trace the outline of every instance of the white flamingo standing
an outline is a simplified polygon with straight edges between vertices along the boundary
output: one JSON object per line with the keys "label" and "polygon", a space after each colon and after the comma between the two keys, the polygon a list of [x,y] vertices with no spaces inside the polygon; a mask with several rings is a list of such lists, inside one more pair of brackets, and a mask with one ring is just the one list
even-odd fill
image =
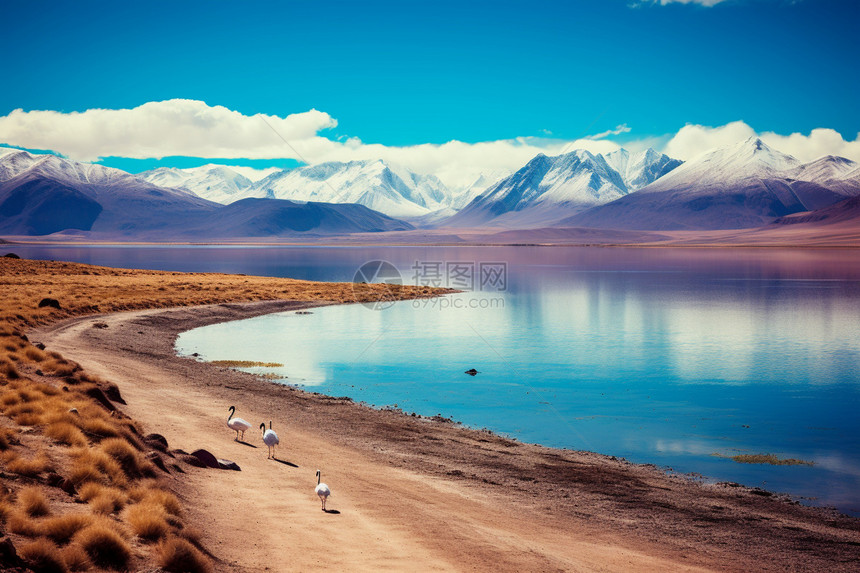
{"label": "white flamingo standing", "polygon": [[328,485],[320,482],[321,478],[321,469],[316,471],[317,482],[318,482],[315,488],[315,492],[319,497],[321,501],[322,505],[322,510],[326,511],[325,507],[327,499],[331,493],[331,491]]}
{"label": "white flamingo standing", "polygon": [[275,448],[279,443],[278,435],[271,429],[272,422],[270,420],[269,427],[267,430],[265,423],[261,423],[260,427],[262,432],[262,440],[267,446],[269,450],[269,454],[268,458],[275,459]]}
{"label": "white flamingo standing", "polygon": [[228,416],[227,425],[230,429],[237,432],[236,441],[240,441],[240,431],[241,433],[241,440],[244,440],[244,434],[246,430],[250,429],[251,424],[242,418],[233,418],[236,409],[234,405],[229,408],[230,415]]}

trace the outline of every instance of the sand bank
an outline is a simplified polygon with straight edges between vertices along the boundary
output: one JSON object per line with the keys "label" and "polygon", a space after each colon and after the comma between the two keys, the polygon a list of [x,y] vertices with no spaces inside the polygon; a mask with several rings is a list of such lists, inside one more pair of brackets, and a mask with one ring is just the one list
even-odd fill
{"label": "sand bank", "polygon": [[[860,563],[860,521],[826,510],[803,507],[767,493],[729,485],[709,485],[601,455],[528,445],[450,424],[383,411],[274,384],[247,374],[175,356],[174,343],[179,332],[211,323],[309,307],[315,304],[281,301],[128,312],[73,319],[35,331],[31,335],[92,372],[117,383],[129,405],[122,408],[149,431],[164,434],[172,447],[189,451],[201,447],[240,464],[242,472],[195,469],[170,477],[222,571],[335,569],[344,570],[575,571],[667,570],[850,571]],[[230,404],[254,426],[271,419],[281,438],[280,461],[269,461],[257,431],[248,431],[247,444],[237,443],[225,423]],[[328,506],[340,513],[324,514],[313,492],[318,467],[334,492]],[[108,327],[92,328],[97,321]]]}

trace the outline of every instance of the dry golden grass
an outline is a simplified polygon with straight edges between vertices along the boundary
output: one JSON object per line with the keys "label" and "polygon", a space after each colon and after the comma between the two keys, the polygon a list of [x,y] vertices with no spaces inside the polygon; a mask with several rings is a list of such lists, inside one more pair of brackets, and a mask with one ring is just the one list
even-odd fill
{"label": "dry golden grass", "polygon": [[66,573],[68,570],[59,547],[51,541],[44,539],[40,539],[22,546],[19,551],[20,555],[27,563],[29,568],[36,573]]}
{"label": "dry golden grass", "polygon": [[62,556],[65,563],[69,570],[74,572],[81,571],[87,571],[93,566],[86,552],[78,544],[68,544],[62,551]]}
{"label": "dry golden grass", "polygon": [[173,537],[160,544],[158,548],[158,565],[166,571],[173,573],[210,573],[212,569],[211,562],[193,545],[184,539]]}
{"label": "dry golden grass", "polygon": [[94,523],[94,519],[92,515],[77,513],[48,518],[43,520],[39,527],[40,535],[47,537],[61,545],[67,543],[77,532]]}
{"label": "dry golden grass", "polygon": [[10,380],[14,380],[20,378],[20,375],[14,364],[9,361],[4,359],[5,360],[0,360],[0,375]]}
{"label": "dry golden grass", "polygon": [[91,481],[123,487],[128,483],[126,475],[119,463],[104,451],[92,448],[79,448],[71,452],[72,462],[69,478],[76,486]]}
{"label": "dry golden grass", "polygon": [[29,458],[19,457],[15,452],[9,451],[0,456],[0,461],[8,472],[27,477],[36,477],[40,474],[49,471],[52,467],[50,460],[42,453],[37,454],[36,458]]}
{"label": "dry golden grass", "polygon": [[10,446],[16,439],[16,432],[8,428],[0,428],[0,452],[8,450]]}
{"label": "dry golden grass", "polygon": [[167,513],[161,505],[150,502],[143,502],[128,507],[124,513],[124,519],[128,524],[135,535],[145,542],[152,542],[157,541],[165,537],[170,532],[170,527],[167,521]]}
{"label": "dry golden grass", "polygon": [[126,541],[107,524],[97,523],[78,532],[74,539],[86,553],[94,565],[105,568],[119,570],[125,569],[131,556],[131,551]]}
{"label": "dry golden grass", "polygon": [[61,421],[48,424],[44,429],[44,433],[47,437],[51,438],[60,443],[71,446],[85,446],[87,443],[87,439],[81,430],[74,425],[68,422]]}
{"label": "dry golden grass", "polygon": [[128,496],[119,488],[105,486],[95,482],[84,483],[78,493],[80,499],[89,503],[93,513],[105,515],[121,510],[127,502]]}
{"label": "dry golden grass", "polygon": [[41,533],[41,523],[16,508],[9,515],[7,519],[7,526],[8,530],[16,534],[27,537],[38,537]]}
{"label": "dry golden grass", "polygon": [[131,498],[138,503],[145,502],[157,505],[161,507],[169,514],[177,517],[181,515],[181,505],[176,496],[169,492],[158,488],[157,484],[145,484],[132,490],[130,493]]}
{"label": "dry golden grass", "polygon": [[47,499],[39,487],[31,486],[27,486],[18,491],[17,498],[18,505],[24,513],[32,517],[38,517],[50,514],[50,507]]}
{"label": "dry golden grass", "polygon": [[[38,325],[73,316],[103,312],[232,302],[281,299],[356,302],[353,283],[320,283],[290,279],[205,273],[181,273],[160,271],[116,269],[73,263],[1,258],[0,263],[0,291],[5,295],[0,304],[0,320],[15,328]],[[372,300],[436,296],[447,290],[405,285],[360,285],[359,300]],[[38,302],[47,295],[60,301],[61,309],[37,308]]]}
{"label": "dry golden grass", "polygon": [[0,503],[0,523],[5,523],[14,510],[14,505],[8,501],[2,500]]}
{"label": "dry golden grass", "polygon": [[[51,350],[36,348],[22,333],[23,329],[74,316],[105,312],[232,302],[281,299],[356,302],[352,283],[323,284],[288,279],[112,269],[70,263],[20,260],[0,258],[0,468],[7,473],[33,479],[56,468],[78,488],[79,498],[88,504],[84,512],[68,513],[68,504],[50,506],[55,494],[46,497],[47,485],[24,486],[14,479],[3,483],[12,494],[0,494],[0,520],[12,534],[37,539],[25,547],[32,569],[39,571],[82,571],[97,568],[127,569],[132,555],[126,537],[131,531],[142,541],[159,543],[149,551],[148,568],[158,561],[166,571],[209,572],[212,567],[199,548],[199,533],[183,524],[180,501],[155,478],[155,467],[142,455],[141,429],[124,416],[113,416],[85,393],[95,388],[106,390],[111,383],[83,371],[80,365]],[[444,290],[384,285],[364,285],[357,300],[381,300],[383,292],[391,293],[389,298],[426,297],[441,294]],[[60,300],[61,309],[36,307],[45,296]],[[25,432],[8,424],[31,427]]]}
{"label": "dry golden grass", "polygon": [[101,442],[99,448],[118,463],[127,477],[132,478],[136,478],[145,475],[154,475],[152,467],[126,439],[120,438],[110,438]]}
{"label": "dry golden grass", "polygon": [[35,362],[42,362],[47,358],[47,354],[45,352],[34,346],[27,346],[24,350],[24,356],[29,360]]}

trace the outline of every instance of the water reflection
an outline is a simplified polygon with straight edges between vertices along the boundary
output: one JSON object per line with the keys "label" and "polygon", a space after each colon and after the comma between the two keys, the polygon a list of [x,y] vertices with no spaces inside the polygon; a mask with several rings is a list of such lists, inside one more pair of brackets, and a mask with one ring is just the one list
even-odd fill
{"label": "water reflection", "polygon": [[[432,415],[440,412],[479,427],[487,427],[530,441],[554,446],[584,448],[729,480],[781,490],[860,514],[860,342],[860,265],[855,251],[747,249],[662,249],[447,247],[392,248],[104,247],[7,247],[23,255],[119,266],[191,271],[217,271],[326,280],[351,280],[358,266],[371,259],[394,262],[409,283],[414,261],[506,261],[509,288],[502,294],[477,293],[454,295],[464,301],[500,296],[503,304],[488,308],[424,306],[405,301],[379,313],[357,305],[316,309],[312,315],[281,314],[195,330],[180,337],[179,348],[213,359],[272,361],[286,364],[275,372],[320,391]],[[816,462],[814,466],[742,465],[724,457],[740,453],[769,453]],[[474,378],[462,373],[472,366],[482,372]]]}

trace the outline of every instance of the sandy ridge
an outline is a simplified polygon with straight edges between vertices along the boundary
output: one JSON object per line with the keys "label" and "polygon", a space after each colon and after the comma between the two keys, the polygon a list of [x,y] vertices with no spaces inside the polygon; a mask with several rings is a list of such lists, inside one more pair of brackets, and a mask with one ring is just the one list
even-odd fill
{"label": "sandy ridge", "polygon": [[[243,472],[193,470],[173,480],[222,570],[243,571],[267,567],[274,571],[306,570],[312,568],[362,570],[577,571],[658,570],[854,570],[860,560],[860,521],[823,510],[805,508],[742,488],[707,486],[596,454],[558,450],[522,444],[488,434],[369,408],[272,384],[252,376],[174,356],[173,345],[178,333],[205,324],[314,306],[308,303],[274,301],[123,313],[74,319],[32,332],[32,337],[118,384],[129,404],[124,410],[150,430],[164,434],[172,446],[188,450],[203,447],[241,464]],[[234,443],[224,422],[231,403],[252,423],[273,419],[282,439],[281,457],[292,466],[266,460],[265,449]],[[341,514],[323,515],[313,494],[314,472],[320,466],[335,493],[329,505]],[[247,441],[261,446],[252,430]],[[108,324],[108,328],[92,328],[96,321]]]}

